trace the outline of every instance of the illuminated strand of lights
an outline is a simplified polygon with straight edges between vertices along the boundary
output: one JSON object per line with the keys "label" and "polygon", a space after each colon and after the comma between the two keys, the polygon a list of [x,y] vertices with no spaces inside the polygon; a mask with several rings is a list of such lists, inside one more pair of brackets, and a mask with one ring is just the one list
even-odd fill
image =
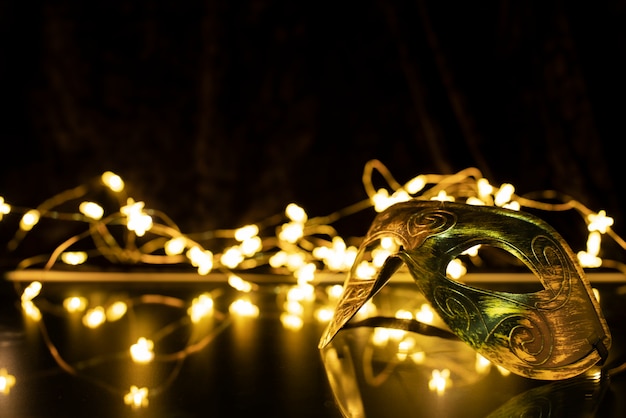
{"label": "illuminated strand of lights", "polygon": [[[304,304],[316,300],[315,279],[320,271],[347,272],[356,258],[356,247],[338,234],[330,224],[341,218],[369,208],[379,212],[393,204],[415,198],[458,201],[476,205],[494,205],[516,210],[526,207],[550,211],[574,210],[581,214],[589,229],[586,249],[577,253],[582,267],[592,268],[609,265],[626,273],[624,263],[601,259],[602,236],[607,235],[626,251],[626,242],[612,230],[613,220],[602,210],[596,213],[568,197],[563,197],[561,203],[549,203],[517,195],[514,186],[506,182],[495,188],[476,168],[468,168],[451,175],[421,174],[402,184],[396,181],[386,167],[377,160],[371,160],[364,168],[363,183],[368,199],[326,216],[310,218],[304,208],[294,203],[288,204],[281,220],[247,225],[231,230],[218,230],[186,235],[164,214],[145,207],[144,203],[124,195],[125,183],[116,173],[106,172],[95,182],[60,193],[35,208],[16,208],[0,197],[0,220],[7,220],[11,214],[21,215],[18,232],[8,245],[8,250],[14,250],[27,233],[32,233],[43,217],[58,221],[86,222],[87,227],[85,231],[67,239],[46,258],[45,269],[53,269],[57,260],[73,266],[88,262],[91,255],[101,256],[112,263],[147,264],[189,264],[197,269],[198,274],[205,275],[218,268],[229,276],[228,284],[241,293],[255,292],[257,285],[239,278],[236,272],[265,263],[295,280],[296,285],[289,289],[281,318],[287,329],[300,329],[303,325]],[[124,302],[88,309],[83,300],[72,298],[65,308],[69,313],[83,313],[84,326],[96,328],[108,321],[120,320],[129,308]],[[380,248],[374,250],[372,260],[356,267],[356,276],[369,281],[390,254],[397,249],[397,243],[382,239]],[[33,282],[22,291],[22,309],[28,317],[41,323],[41,312],[34,302],[41,290],[41,283]],[[200,295],[188,308],[189,322],[196,323],[214,313],[212,296]],[[314,310],[316,321],[328,321],[341,290],[341,285],[327,288],[326,304]],[[119,205],[116,211],[85,196],[97,185],[103,186],[113,193]],[[245,297],[231,303],[229,313],[240,316],[259,316],[258,307]],[[71,246],[91,237],[96,247],[93,252],[74,251]],[[448,275],[457,278],[466,273],[462,260],[457,259],[449,267]],[[77,213],[61,213],[54,210],[66,202],[80,199]],[[356,315],[369,316],[375,313],[377,307],[369,301]],[[125,226],[129,233],[119,239],[111,229],[117,225]],[[41,258],[37,256],[19,263],[21,268],[36,266]],[[405,334],[386,332],[387,341],[402,342]],[[380,173],[387,186],[373,187],[375,173]],[[421,310],[415,313],[416,319],[428,323],[429,312]],[[226,240],[221,250],[211,251],[207,244],[214,248],[216,239]],[[195,342],[177,356],[183,356],[202,346]],[[545,192],[541,197],[558,201],[559,195]],[[479,247],[463,254],[470,257],[478,257]],[[252,260],[263,250],[262,261]],[[262,232],[273,229],[273,235],[264,236]],[[206,243],[191,236],[208,237]],[[408,354],[407,343],[402,343],[402,351]],[[142,405],[142,400],[130,404]],[[439,371],[440,378],[446,373]]]}

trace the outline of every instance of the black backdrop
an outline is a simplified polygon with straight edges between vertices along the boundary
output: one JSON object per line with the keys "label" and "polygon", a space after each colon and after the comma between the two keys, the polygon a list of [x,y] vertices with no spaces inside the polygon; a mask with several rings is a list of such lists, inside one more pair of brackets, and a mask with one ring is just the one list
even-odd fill
{"label": "black backdrop", "polygon": [[602,2],[528,1],[449,2],[428,0],[336,2],[312,1],[135,1],[41,2],[2,1],[0,11],[0,96],[3,106],[0,194],[13,204],[34,205],[53,194],[109,169],[124,177],[134,197],[168,213],[187,233],[208,228],[237,226],[279,212],[292,200],[301,204],[313,215],[322,215],[366,197],[360,182],[363,166],[368,159],[379,158],[401,182],[421,173],[448,173],[476,165],[496,185],[511,181],[521,193],[550,188],[572,195],[595,210],[606,209],[616,220],[615,230],[624,233],[626,197],[623,181],[624,94],[626,89],[626,1],[618,0]]}

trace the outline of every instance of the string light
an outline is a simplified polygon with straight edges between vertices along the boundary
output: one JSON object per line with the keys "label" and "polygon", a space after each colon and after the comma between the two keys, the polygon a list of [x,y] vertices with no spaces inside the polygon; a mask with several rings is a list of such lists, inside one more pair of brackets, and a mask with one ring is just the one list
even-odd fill
{"label": "string light", "polygon": [[[8,245],[9,250],[15,250],[26,235],[35,233],[34,228],[44,217],[58,222],[85,222],[85,231],[69,237],[49,253],[24,259],[17,270],[42,266],[50,271],[60,263],[71,266],[90,263],[100,256],[110,263],[124,263],[136,265],[189,264],[202,276],[218,271],[226,274],[228,286],[246,297],[237,297],[229,304],[228,313],[233,316],[258,317],[260,309],[249,298],[260,286],[253,281],[244,280],[239,273],[248,269],[267,266],[273,274],[282,275],[292,286],[285,288],[280,319],[284,328],[295,331],[305,326],[307,312],[313,312],[314,321],[328,322],[342,291],[341,285],[327,286],[323,292],[317,292],[317,278],[323,273],[345,273],[353,266],[358,247],[334,230],[332,222],[367,208],[379,213],[393,204],[415,198],[446,201],[461,201],[475,205],[494,205],[516,210],[527,208],[546,210],[574,210],[580,214],[589,231],[586,248],[577,252],[581,265],[586,268],[610,266],[626,273],[624,263],[601,258],[604,237],[611,237],[614,243],[626,251],[626,243],[612,231],[613,219],[603,210],[596,212],[565,196],[559,204],[542,202],[541,195],[553,202],[555,193],[537,194],[540,199],[534,200],[516,194],[515,186],[507,182],[496,188],[473,167],[449,175],[419,174],[404,184],[398,183],[382,163],[373,159],[365,165],[363,183],[367,197],[366,201],[323,217],[310,217],[302,206],[292,203],[287,205],[280,221],[274,223],[249,224],[234,229],[192,234],[183,233],[167,216],[124,194],[125,184],[121,177],[110,171],[103,173],[99,180],[59,194],[36,208],[13,207],[0,196],[0,220],[6,222],[13,214],[20,217],[15,237]],[[128,301],[119,301],[103,306],[90,304],[86,297],[77,295],[62,300],[63,310],[69,314],[82,313],[83,323],[89,330],[122,319],[132,307]],[[160,303],[182,309],[188,324],[197,324],[210,316],[219,325],[227,315],[215,309],[213,294],[206,292],[193,299],[191,303],[164,297],[146,296],[146,303]],[[376,347],[394,342],[397,360],[422,362],[426,355],[404,331],[375,328],[372,342]],[[393,239],[383,238],[371,254],[371,258],[355,267],[355,274],[363,280],[371,280],[387,258],[400,247]],[[35,302],[42,290],[42,282],[34,281],[22,289],[21,302],[24,315],[45,327],[42,312]],[[139,336],[130,349],[131,361],[147,364],[155,358],[155,341]],[[132,386],[124,395],[124,402],[134,409],[148,407],[149,388]],[[416,311],[398,311],[395,316],[431,324],[435,319],[433,309],[425,303]],[[440,395],[451,383],[449,369],[434,370],[428,386]],[[95,200],[99,186],[114,194],[120,208],[114,209]],[[463,259],[459,258],[448,264],[447,276],[457,279],[468,273]],[[180,359],[202,348],[211,339],[202,339],[165,358]],[[16,379],[0,368],[0,390],[7,394]],[[357,319],[374,316],[379,308],[370,300],[357,312]],[[74,200],[77,213],[61,213],[59,209]],[[374,188],[373,175],[380,173],[388,185]],[[480,256],[481,246],[466,250],[463,255],[470,258]],[[491,366],[476,357],[476,369],[480,374]],[[118,238],[113,229],[113,225],[124,225],[128,233]],[[88,240],[95,248],[89,252],[73,247]],[[51,348],[59,364],[69,367],[58,351]],[[201,241],[192,237],[212,237]],[[316,306],[314,310],[307,310],[310,303]],[[504,375],[506,370],[497,368]]]}

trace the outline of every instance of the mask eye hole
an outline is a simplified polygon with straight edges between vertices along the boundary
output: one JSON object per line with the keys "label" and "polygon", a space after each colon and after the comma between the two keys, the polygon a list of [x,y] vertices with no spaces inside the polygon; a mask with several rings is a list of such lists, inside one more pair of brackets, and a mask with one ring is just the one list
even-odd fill
{"label": "mask eye hole", "polygon": [[545,289],[534,273],[520,260],[513,254],[502,248],[486,244],[481,244],[466,251],[447,265],[446,276],[452,280],[458,281],[473,287],[487,290],[514,293],[534,293]]}

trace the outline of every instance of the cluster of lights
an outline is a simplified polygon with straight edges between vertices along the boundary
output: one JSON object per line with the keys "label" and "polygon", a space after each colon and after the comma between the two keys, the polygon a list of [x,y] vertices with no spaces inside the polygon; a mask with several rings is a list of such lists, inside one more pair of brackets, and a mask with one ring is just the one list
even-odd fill
{"label": "cluster of lights", "polygon": [[[280,222],[273,224],[262,222],[212,233],[187,234],[181,231],[175,223],[164,214],[125,194],[125,183],[120,176],[108,171],[93,182],[58,194],[35,208],[13,207],[0,196],[0,220],[6,221],[13,213],[20,216],[18,229],[8,245],[8,250],[15,250],[27,234],[33,234],[42,219],[85,224],[84,230],[67,238],[50,253],[25,259],[16,266],[16,270],[39,268],[52,271],[60,264],[75,266],[86,264],[97,258],[103,258],[109,263],[131,265],[170,265],[191,266],[201,277],[213,273],[225,274],[228,284],[241,296],[231,303],[228,310],[230,315],[256,317],[261,313],[250,297],[258,288],[258,284],[242,278],[240,273],[264,266],[283,277],[289,286],[283,296],[281,322],[286,329],[302,329],[309,306],[315,306],[314,316],[318,322],[328,322],[341,292],[341,285],[328,285],[321,291],[317,278],[322,273],[345,273],[351,268],[358,249],[338,233],[332,225],[338,219],[372,207],[377,213],[396,203],[415,198],[459,202],[475,205],[491,205],[517,210],[528,208],[552,211],[575,210],[580,214],[589,231],[586,248],[578,252],[578,259],[584,268],[610,267],[626,272],[626,268],[621,263],[600,258],[602,237],[607,235],[626,251],[626,244],[611,228],[613,221],[604,211],[594,212],[571,198],[555,204],[518,196],[512,184],[493,185],[474,167],[449,175],[421,174],[400,185],[382,163],[374,159],[366,164],[362,179],[368,199],[326,216],[310,218],[302,207],[294,203],[287,204]],[[129,308],[128,302],[118,301],[106,306],[92,306],[86,297],[73,296],[62,302],[67,314],[81,314],[83,326],[96,328],[123,318]],[[189,302],[163,297],[156,302],[185,309],[190,323],[196,324],[215,314],[214,295],[205,292]],[[397,245],[393,240],[382,239],[371,259],[355,267],[355,275],[365,278],[371,277]],[[42,313],[35,300],[42,290],[42,282],[34,281],[23,288],[20,301],[25,316],[43,326]],[[131,359],[140,364],[150,363],[155,357],[155,341],[139,335],[128,351]],[[124,396],[125,403],[135,408],[147,407],[150,389],[133,385]],[[404,336],[395,336],[398,356],[418,361],[422,356]],[[449,370],[433,370],[431,389],[441,394],[449,380]],[[448,276],[459,279],[467,272],[462,260],[454,260],[447,268]],[[8,393],[16,378],[0,368],[0,392]],[[91,198],[104,189],[115,203],[109,207]],[[427,305],[414,314],[416,319],[428,323],[433,319]],[[183,357],[199,350],[203,345],[196,342],[181,352]],[[379,173],[386,182],[386,187],[375,188],[374,173]],[[86,252],[80,245],[89,240],[96,247]],[[359,314],[365,314],[376,307],[368,302]],[[58,364],[68,365],[55,348]],[[377,344],[389,342],[380,333],[376,338]],[[477,255],[480,247],[468,250],[468,255]],[[211,236],[212,241],[204,242],[197,236]],[[216,251],[216,239],[225,243]],[[77,209],[64,212],[69,206]]]}

